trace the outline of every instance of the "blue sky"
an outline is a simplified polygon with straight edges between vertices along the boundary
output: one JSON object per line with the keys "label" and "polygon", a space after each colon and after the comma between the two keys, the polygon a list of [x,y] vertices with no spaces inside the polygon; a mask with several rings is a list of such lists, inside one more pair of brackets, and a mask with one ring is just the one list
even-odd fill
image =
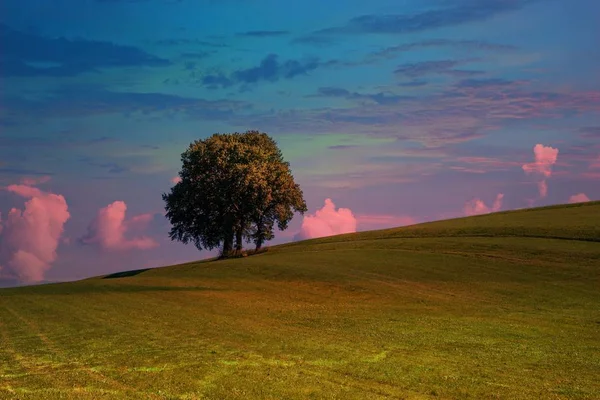
{"label": "blue sky", "polygon": [[[356,222],[343,229],[365,230],[492,211],[568,202],[574,199],[600,199],[600,49],[599,2],[591,0],[414,0],[332,1],[218,0],[4,0],[0,6],[0,89],[0,211],[5,228],[0,234],[0,280],[18,281],[16,254],[34,254],[43,264],[43,280],[68,280],[126,269],[151,267],[202,258],[211,254],[169,241],[161,194],[169,189],[180,166],[179,156],[191,141],[216,133],[258,129],[275,137],[304,192],[311,216],[331,198],[336,207],[349,208]],[[7,219],[11,209],[27,210],[26,202],[51,193],[63,196],[69,217],[58,218],[61,231],[37,226],[53,208],[41,206],[38,220],[28,220],[25,212]],[[121,247],[98,240],[88,244],[81,238],[102,235],[102,210],[117,200],[126,203],[125,221],[111,228],[120,232]],[[291,240],[302,230],[303,219],[298,215],[285,233],[276,233],[274,244]],[[153,241],[154,246],[135,246],[140,237]],[[36,187],[40,192],[17,189],[13,185]]]}

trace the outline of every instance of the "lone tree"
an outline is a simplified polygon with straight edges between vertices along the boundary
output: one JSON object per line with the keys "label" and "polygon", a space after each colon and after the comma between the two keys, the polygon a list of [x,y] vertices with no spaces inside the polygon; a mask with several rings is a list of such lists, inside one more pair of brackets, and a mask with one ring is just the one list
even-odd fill
{"label": "lone tree", "polygon": [[213,249],[222,246],[222,257],[230,256],[234,251],[242,251],[244,237],[249,242],[254,242],[257,250],[268,240],[273,238],[275,224],[281,230],[286,229],[295,212],[304,213],[307,209],[300,187],[295,183],[289,167],[275,141],[266,134],[256,131],[248,131],[244,133],[215,134],[206,139],[194,141],[182,155],[182,168],[179,174],[180,180],[169,193],[162,196],[166,204],[167,217],[172,225],[169,235],[172,240],[177,240],[186,244],[192,242],[199,249]]}

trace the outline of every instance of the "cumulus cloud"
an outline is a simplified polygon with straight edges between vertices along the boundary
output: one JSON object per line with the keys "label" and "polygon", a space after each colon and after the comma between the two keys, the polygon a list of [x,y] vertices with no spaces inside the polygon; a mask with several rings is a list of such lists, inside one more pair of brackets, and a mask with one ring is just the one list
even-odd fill
{"label": "cumulus cloud", "polygon": [[525,172],[529,174],[537,173],[545,177],[550,177],[552,173],[552,166],[556,163],[559,150],[549,146],[547,147],[541,144],[537,144],[534,148],[534,154],[535,162],[526,164],[522,167]]}
{"label": "cumulus cloud", "polygon": [[81,238],[81,242],[85,244],[95,244],[106,250],[150,249],[158,246],[157,242],[151,238],[144,236],[140,236],[132,238],[127,238],[126,233],[133,231],[142,231],[153,218],[152,214],[144,214],[135,216],[126,221],[126,214],[127,206],[125,202],[121,201],[116,201],[100,209],[96,217],[89,225],[87,234]]}
{"label": "cumulus cloud", "polygon": [[587,195],[583,193],[579,193],[579,194],[572,195],[569,199],[569,203],[579,203],[588,202],[591,200],[590,199]]}
{"label": "cumulus cloud", "polygon": [[495,202],[491,206],[487,206],[484,201],[478,198],[473,199],[467,202],[464,206],[463,211],[466,216],[480,215],[499,211],[502,207],[503,199],[505,195],[501,193],[496,196]]}
{"label": "cumulus cloud", "polygon": [[323,207],[314,213],[306,215],[303,220],[300,232],[295,236],[295,240],[302,240],[322,237],[355,232],[357,228],[357,219],[349,208],[341,208],[337,209],[333,201],[329,198],[327,198]]}
{"label": "cumulus cloud", "polygon": [[70,217],[66,201],[63,196],[43,191],[31,185],[37,182],[29,180],[21,184],[8,186],[6,190],[18,196],[28,199],[25,203],[24,210],[12,208],[4,221],[0,218],[0,276],[4,279],[15,280],[26,283],[33,283],[43,281],[45,273],[56,259],[58,246],[64,231],[64,225]]}
{"label": "cumulus cloud", "polygon": [[539,178],[538,183],[538,190],[541,198],[546,197],[548,188],[546,179],[552,176],[552,166],[556,163],[559,151],[558,149],[540,144],[536,144],[533,149],[534,153],[534,162],[525,164],[522,167],[523,171],[528,175],[533,175]]}

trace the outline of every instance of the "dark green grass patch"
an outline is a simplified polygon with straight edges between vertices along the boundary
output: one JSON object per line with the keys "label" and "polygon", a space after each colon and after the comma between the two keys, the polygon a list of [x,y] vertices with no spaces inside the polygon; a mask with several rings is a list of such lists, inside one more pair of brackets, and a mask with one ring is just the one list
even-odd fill
{"label": "dark green grass patch", "polygon": [[581,205],[511,212],[321,239],[271,248],[268,252],[238,259],[193,263],[158,269],[133,271],[77,282],[0,290],[0,398],[17,399],[421,399],[600,399],[600,202]]}

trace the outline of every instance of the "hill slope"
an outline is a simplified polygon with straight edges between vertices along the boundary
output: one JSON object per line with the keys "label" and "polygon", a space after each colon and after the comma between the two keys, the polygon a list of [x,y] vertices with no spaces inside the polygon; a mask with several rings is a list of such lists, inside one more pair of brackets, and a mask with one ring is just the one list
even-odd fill
{"label": "hill slope", "polygon": [[17,399],[183,398],[187,399],[308,398],[352,399],[417,398],[600,399],[600,285],[600,202],[517,211],[320,239],[278,246],[267,253],[242,259],[188,264],[145,271],[135,271],[70,283],[0,290],[0,398]]}

